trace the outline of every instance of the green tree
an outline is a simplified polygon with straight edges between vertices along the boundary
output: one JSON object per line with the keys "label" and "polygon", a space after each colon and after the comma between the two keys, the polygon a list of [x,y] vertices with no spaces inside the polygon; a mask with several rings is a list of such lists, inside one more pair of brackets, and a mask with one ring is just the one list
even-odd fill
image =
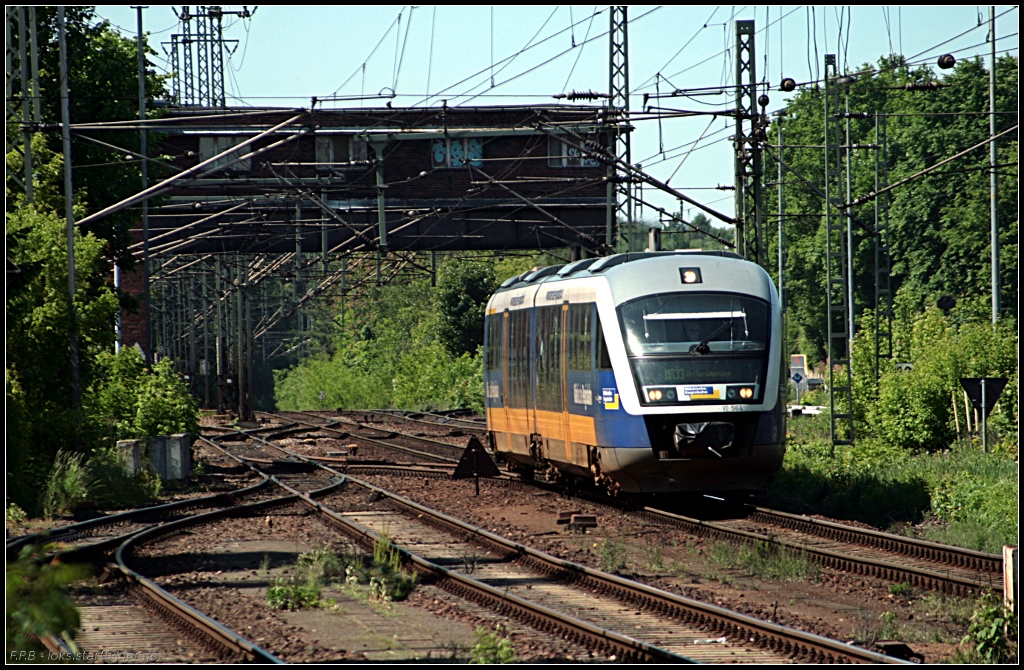
{"label": "green tree", "polygon": [[[916,179],[892,191],[889,216],[893,265],[893,290],[899,290],[918,312],[942,293],[962,298],[989,294],[988,152],[982,148],[931,174]],[[888,166],[890,183],[909,177],[964,148],[980,143],[988,136],[988,73],[979,60],[963,61],[942,78],[943,86],[933,91],[908,91],[905,84],[938,79],[927,65],[910,69],[900,59],[882,58],[878,74],[861,76],[849,89],[850,111],[868,113],[869,117],[850,119],[851,144],[875,144],[875,112],[888,114]],[[822,199],[798,178],[786,176],[786,272],[791,350],[802,351],[818,362],[825,359],[825,243]],[[822,151],[806,147],[821,144],[825,125],[821,88],[805,88],[789,104],[783,122],[786,142],[785,160],[800,176],[824,189]],[[1017,139],[1011,135],[999,144],[1000,182],[999,213],[1002,254],[1001,287],[1006,314],[1016,314],[1017,234],[1017,192],[1015,171],[1006,168],[1016,163]],[[874,304],[874,202],[853,208],[853,216],[864,225],[853,225],[854,303],[858,315]],[[1003,112],[1017,112],[1017,58],[1003,57],[997,63],[997,109]],[[852,195],[855,199],[875,190],[875,153],[869,150],[853,150],[851,158]],[[766,191],[765,211],[774,212],[778,202],[774,188]],[[767,235],[769,258],[777,257],[776,235]],[[1013,125],[1013,114],[1000,115],[997,131]],[[773,157],[765,155],[765,174],[775,175],[777,168]],[[778,129],[771,128],[768,144],[774,152]],[[839,100],[845,106],[845,92]]]}
{"label": "green tree", "polygon": [[[138,53],[136,40],[122,36],[105,21],[98,21],[93,7],[65,7],[69,78],[69,110],[71,122],[76,124],[138,119]],[[72,138],[72,162],[76,200],[84,206],[78,217],[103,209],[140,189],[140,170],[137,159],[128,160],[124,152],[110,150],[85,139],[85,135],[134,151],[139,149],[139,134],[134,131],[104,131],[95,133],[73,133]],[[56,6],[36,7],[41,112],[42,122],[54,126],[61,123],[59,46]],[[135,265],[129,250],[128,230],[136,214],[124,211],[89,225],[87,231],[106,242],[104,253],[127,270]],[[44,169],[36,171],[37,190],[44,191],[44,199],[38,204],[63,213],[63,174],[61,170]],[[7,212],[23,205],[23,195],[12,178],[22,173],[22,158],[18,152],[7,155]],[[165,76],[156,74],[147,62],[146,89],[149,102],[166,97]],[[62,154],[62,138],[58,129],[36,134],[33,147],[41,140],[51,153]],[[8,118],[8,133],[20,133],[20,128],[12,127]],[[10,48],[17,48],[18,35],[13,35]],[[61,199],[58,204],[46,194],[57,194]],[[156,54],[146,45],[146,54]],[[150,146],[156,146],[154,138],[150,138]]]}
{"label": "green tree", "polygon": [[[7,354],[8,448],[7,471],[13,499],[26,510],[38,510],[36,496],[57,451],[63,447],[70,447],[76,442],[76,426],[81,418],[72,411],[69,354],[71,319],[67,289],[67,259],[64,221],[53,214],[23,207],[7,215],[7,259],[14,271],[8,284],[7,317]],[[117,306],[116,298],[106,279],[109,267],[103,258],[103,242],[93,235],[76,230],[76,311],[80,348],[80,385],[84,390],[94,383],[99,373],[96,362],[99,353],[112,348],[114,337],[112,325]]]}
{"label": "green tree", "polygon": [[450,259],[443,263],[438,274],[436,303],[439,313],[438,338],[450,354],[457,357],[467,353],[473,354],[483,343],[484,313],[488,300],[498,286],[492,267],[487,264],[459,259]]}

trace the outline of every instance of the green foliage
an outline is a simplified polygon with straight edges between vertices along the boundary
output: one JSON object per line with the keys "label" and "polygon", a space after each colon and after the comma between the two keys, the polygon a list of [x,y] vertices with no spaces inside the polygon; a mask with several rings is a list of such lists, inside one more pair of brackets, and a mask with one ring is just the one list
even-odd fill
{"label": "green foliage", "polygon": [[267,592],[267,601],[269,606],[274,609],[298,610],[315,607],[320,603],[321,586],[315,579],[309,579],[303,580],[295,575],[291,577],[283,577],[275,579]]}
{"label": "green foliage", "polygon": [[890,593],[896,596],[908,596],[912,594],[913,590],[908,582],[899,582],[901,583],[891,584],[888,586]]}
{"label": "green foliage", "polygon": [[[275,400],[279,409],[303,409],[324,407],[363,408],[401,407],[408,409],[447,409],[468,407],[483,411],[482,357],[476,344],[468,351],[452,355],[439,333],[446,332],[455,343],[457,324],[467,327],[474,312],[464,303],[454,300],[452,286],[459,286],[478,264],[467,264],[470,270],[464,270],[453,260],[440,265],[438,283],[446,292],[450,321],[446,327],[444,311],[438,304],[442,288],[432,289],[426,279],[409,283],[369,289],[361,299],[350,301],[345,316],[345,329],[338,332],[331,354],[324,353],[304,359],[290,370],[275,371]],[[482,319],[475,337],[482,337]],[[447,274],[457,272],[456,278],[449,280]],[[319,391],[324,391],[325,399],[319,400]]]}
{"label": "green foliage", "polygon": [[[908,372],[897,372],[890,361],[886,361],[878,385],[874,387],[872,333],[863,328],[855,344],[856,393],[861,430],[877,435],[889,444],[906,448],[935,450],[944,448],[958,439],[957,422],[965,433],[963,391],[958,379],[966,377],[1004,376],[1016,381],[1018,371],[1016,322],[1007,318],[994,327],[989,321],[985,305],[967,301],[948,317],[934,306],[918,316],[910,316],[898,323],[894,333],[901,360],[912,362],[914,367]],[[1002,440],[1015,449],[1018,422],[1017,407],[1017,384],[1009,383],[993,412],[994,425],[1003,429],[989,436],[994,440]]]}
{"label": "green foliage", "polygon": [[438,274],[436,304],[439,311],[438,340],[453,357],[474,353],[483,345],[484,317],[485,308],[490,296],[498,285],[491,265],[452,258],[443,264]]}
{"label": "green foliage", "polygon": [[517,660],[513,642],[510,637],[510,629],[498,624],[493,632],[479,626],[476,630],[476,642],[471,651],[471,664],[499,664],[512,663]]}
{"label": "green foliage", "polygon": [[978,660],[987,663],[1016,663],[1018,656],[1018,619],[1016,613],[1005,606],[999,594],[987,593],[979,599],[977,607],[971,617],[968,633],[960,644],[972,643]]}
{"label": "green foliage", "polygon": [[387,600],[396,601],[404,600],[414,588],[416,579],[415,573],[409,573],[401,569],[401,555],[397,548],[392,544],[387,526],[381,532],[378,539],[374,544],[374,552],[370,583],[372,588],[376,583],[381,600],[385,595]]}
{"label": "green foliage", "polygon": [[1018,489],[1017,462],[1012,454],[983,454],[979,448],[962,446],[935,453],[917,453],[868,438],[861,438],[855,446],[831,445],[825,440],[793,438],[789,441],[784,465],[765,493],[770,506],[801,513],[818,513],[837,518],[858,520],[884,529],[897,522],[916,523],[930,517],[951,522],[950,526],[928,531],[929,540],[946,541],[981,551],[998,551],[1002,545],[1016,543],[1018,523],[1017,493]]}
{"label": "green foliage", "polygon": [[17,560],[7,564],[6,583],[6,646],[9,653],[16,651],[32,651],[41,652],[42,648],[36,638],[43,635],[62,636],[72,645],[75,632],[80,624],[78,610],[63,589],[69,584],[87,577],[89,573],[88,566],[62,564],[56,560],[48,562],[44,559],[51,546],[33,545],[23,548]]}
{"label": "green foliage", "polygon": [[[138,114],[138,66],[137,43],[134,38],[122,36],[105,21],[98,21],[93,7],[66,7],[66,38],[68,53],[70,118],[74,124],[137,119]],[[101,147],[73,135],[72,146],[76,199],[83,207],[76,217],[97,211],[123,199],[138,190],[140,171],[138,161],[125,161],[124,153]],[[61,122],[59,55],[56,6],[37,7],[37,36],[39,47],[40,102],[43,124]],[[50,158],[62,153],[60,133],[37,134],[33,142],[37,206],[58,213],[63,213],[63,173]],[[130,242],[127,230],[136,215],[128,210],[104,218],[92,225],[88,231],[109,244],[107,253],[118,260],[123,268],[131,269],[135,263],[127,248]],[[13,150],[7,157],[7,212],[24,205],[23,197],[12,176],[23,174],[21,154]],[[157,74],[147,64],[146,89],[149,101],[166,97],[165,76]],[[105,133],[104,140],[117,146],[138,148],[138,134],[130,131]],[[18,36],[14,35],[11,47],[16,49]],[[156,55],[147,45],[145,53]],[[156,146],[151,134],[151,146]]]}
{"label": "green foliage", "polygon": [[153,373],[144,376],[139,386],[134,424],[135,436],[142,438],[157,435],[166,435],[185,432],[195,436],[199,434],[199,412],[197,400],[190,394],[186,385],[180,375],[174,371],[173,362],[169,359],[165,359],[153,365]]}
{"label": "green foliage", "polygon": [[775,544],[758,541],[753,543],[744,543],[738,546],[727,542],[715,542],[710,545],[705,556],[705,562],[708,578],[720,578],[720,571],[724,569],[740,569],[748,575],[772,580],[793,581],[816,580],[821,570],[801,551],[796,551]]}
{"label": "green foliage", "polygon": [[5,510],[5,523],[8,530],[13,530],[18,528],[25,520],[27,516],[23,510],[15,503],[11,503]]}
{"label": "green foliage", "polygon": [[[978,149],[948,166],[892,190],[888,215],[894,289],[905,295],[915,313],[944,293],[960,299],[990,294],[988,150]],[[850,120],[850,141],[855,144],[875,143],[875,112],[888,113],[888,168],[890,184],[910,176],[959,151],[982,142],[990,133],[985,117],[975,115],[988,109],[988,72],[980,59],[961,59],[952,71],[938,74],[929,66],[910,67],[899,57],[885,57],[879,62],[881,73],[861,76],[849,89],[849,109],[869,113],[870,117]],[[825,360],[826,318],[825,225],[822,199],[799,180],[786,178],[786,211],[800,216],[787,217],[785,270],[790,350],[806,353],[812,362]],[[824,93],[820,87],[804,87],[787,106],[787,115],[781,120],[786,145],[784,161],[820,190],[825,184],[821,150],[810,148],[822,142]],[[999,171],[998,213],[1002,262],[1000,280],[1005,315],[1015,313],[1017,301],[1017,178],[1014,169]],[[874,239],[859,226],[853,225],[854,301],[858,315],[874,302]],[[1011,126],[1018,107],[1018,59],[1007,55],[997,62],[996,108],[1009,114],[997,116],[997,133]],[[856,198],[875,190],[875,153],[862,150],[851,155],[852,194]],[[997,163],[1015,165],[1019,149],[1015,134],[999,140]],[[904,90],[905,83],[940,80],[949,85],[926,94]],[[874,226],[874,202],[852,208],[852,214],[869,229]],[[777,211],[776,189],[766,189],[765,211]],[[776,175],[777,163],[766,153],[764,174]],[[776,235],[767,236],[769,259],[777,258]],[[779,124],[773,122],[767,146],[777,145]],[[840,105],[845,105],[846,93],[840,93]],[[774,277],[774,260],[767,265]]]}
{"label": "green foliage", "polygon": [[[11,497],[30,514],[38,513],[38,496],[58,449],[74,445],[79,418],[71,410],[69,347],[71,320],[67,290],[66,230],[63,220],[51,213],[23,208],[7,214],[7,259],[16,270],[7,287],[7,366],[5,371],[8,412],[8,476]],[[102,257],[103,241],[76,229],[76,308],[80,350],[80,380],[85,390],[102,374],[94,364],[100,352],[113,347],[113,321],[118,302],[106,279],[109,267]]]}
{"label": "green foliage", "polygon": [[95,482],[94,478],[83,464],[83,455],[60,450],[55,458],[42,495],[42,508],[45,518],[50,519],[69,513],[75,505],[84,502],[88,499]]}
{"label": "green foliage", "polygon": [[97,448],[88,459],[87,466],[90,473],[95,480],[94,491],[95,502],[99,508],[123,509],[137,507],[148,501],[158,497],[162,488],[161,478],[148,468],[144,468],[135,474],[129,475],[128,470],[127,454],[118,451],[115,445]]}
{"label": "green foliage", "polygon": [[600,562],[601,569],[607,572],[613,572],[627,567],[626,560],[627,554],[627,550],[624,538],[621,537],[617,538],[604,538],[601,542],[596,545],[598,558]]}

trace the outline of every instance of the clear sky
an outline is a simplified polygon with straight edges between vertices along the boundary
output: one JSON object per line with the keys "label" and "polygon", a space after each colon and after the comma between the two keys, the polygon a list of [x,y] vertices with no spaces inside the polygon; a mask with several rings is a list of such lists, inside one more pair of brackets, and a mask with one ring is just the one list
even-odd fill
{"label": "clear sky", "polygon": [[[573,90],[608,91],[608,6],[507,7],[471,6],[342,6],[338,7],[260,6],[250,19],[225,18],[225,38],[239,41],[229,59],[226,87],[231,105],[309,106],[311,96],[357,96],[396,92],[395,106],[430,104],[554,104],[552,95]],[[988,6],[819,7],[633,6],[628,9],[631,109],[642,109],[644,93],[731,84],[734,76],[733,19],[756,20],[756,75],[776,87],[783,76],[802,82],[818,78],[825,53],[838,53],[840,68],[855,69],[891,53],[902,53],[915,62],[934,64],[938,56],[951,51],[958,59],[987,54]],[[638,122],[632,141],[632,161],[693,198],[731,214],[733,193],[713,190],[716,185],[734,183],[729,121],[697,117]],[[170,36],[181,29],[170,6],[155,6],[143,10],[144,27],[158,52],[157,65],[168,70]],[[998,52],[1018,55],[1019,11],[1009,6],[996,6]],[[126,34],[136,35],[136,10],[126,6],[99,6],[96,12]],[[731,91],[724,95],[666,100],[664,106],[682,109],[727,109],[731,104]],[[675,198],[644,192],[656,204],[675,210]],[[382,100],[349,100],[337,106],[381,106]],[[775,90],[768,110],[779,108],[784,97]],[[224,6],[228,12],[242,7]]]}

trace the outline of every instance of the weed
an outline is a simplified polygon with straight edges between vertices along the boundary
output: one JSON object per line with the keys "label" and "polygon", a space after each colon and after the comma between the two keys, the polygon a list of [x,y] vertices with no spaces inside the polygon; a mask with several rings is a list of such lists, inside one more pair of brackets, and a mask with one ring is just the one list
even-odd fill
{"label": "weed", "polygon": [[390,599],[396,601],[404,600],[415,587],[416,577],[415,573],[405,572],[401,567],[401,555],[398,549],[391,542],[386,524],[374,545],[373,568],[374,575],[382,585]]}
{"label": "weed", "polygon": [[819,568],[806,557],[802,551],[790,549],[771,542],[744,543],[738,547],[728,542],[716,542],[709,547],[705,557],[708,578],[721,580],[721,570],[736,569],[744,571],[748,575],[772,580],[801,581],[808,579],[816,579],[820,573]]}
{"label": "weed", "polygon": [[648,545],[646,549],[646,561],[647,567],[654,571],[662,571],[664,568],[664,559],[662,553],[662,549],[660,545]]}
{"label": "weed", "polygon": [[120,451],[113,446],[96,449],[88,460],[87,465],[90,473],[95,479],[94,493],[98,506],[105,508],[120,509],[136,507],[159,496],[162,485],[159,477],[149,469],[143,469],[133,474],[128,474],[128,454]]}
{"label": "weed", "polygon": [[57,453],[43,492],[42,503],[44,517],[49,519],[66,514],[76,505],[87,500],[95,482],[88,470],[82,463],[83,455],[62,450]]}
{"label": "weed", "polygon": [[328,547],[324,546],[299,555],[298,568],[307,578],[323,584],[338,578],[345,574],[346,562]]}
{"label": "weed", "polygon": [[600,543],[595,543],[597,550],[597,554],[601,565],[601,569],[607,572],[613,572],[627,567],[626,562],[626,546],[622,537],[615,539],[604,538]]}
{"label": "weed", "polygon": [[973,607],[973,601],[935,593],[927,593],[915,603],[915,609],[918,616],[933,616],[940,622],[947,622],[960,626],[966,626],[969,622]]}
{"label": "weed", "polygon": [[270,565],[270,559],[269,554],[264,554],[262,559],[259,565],[258,572],[258,576],[266,576],[268,572]]}
{"label": "weed", "polygon": [[6,526],[9,530],[13,530],[21,526],[27,517],[26,513],[16,504],[12,503],[7,507],[5,514],[5,520]]}
{"label": "weed", "polygon": [[509,636],[510,632],[508,628],[498,624],[492,633],[483,627],[477,627],[476,632],[476,642],[471,651],[471,658],[470,663],[477,664],[502,664],[515,662],[517,659],[513,643]]}
{"label": "weed", "polygon": [[981,662],[990,663],[1016,663],[1018,656],[1018,621],[1016,613],[1005,606],[1001,597],[994,593],[987,593],[979,599],[977,607],[971,617],[968,633],[961,642],[962,646],[972,642],[974,651]]}
{"label": "weed", "polygon": [[319,604],[321,585],[313,579],[302,580],[297,574],[289,578],[282,577],[274,580],[267,592],[267,601],[269,606],[274,609],[298,610],[315,607]]}
{"label": "weed", "polygon": [[888,588],[890,593],[896,596],[909,596],[913,593],[911,586],[906,582],[899,582],[901,583],[891,584]]}

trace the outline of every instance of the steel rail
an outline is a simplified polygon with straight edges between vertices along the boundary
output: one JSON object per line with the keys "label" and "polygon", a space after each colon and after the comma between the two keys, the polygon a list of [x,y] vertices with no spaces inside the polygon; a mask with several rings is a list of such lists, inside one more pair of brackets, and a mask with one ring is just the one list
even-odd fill
{"label": "steel rail", "polygon": [[[403,451],[419,456],[452,463],[458,463],[458,458],[451,458],[387,442],[377,438],[362,436],[335,428],[329,424],[318,424],[273,414],[267,415],[307,425],[318,430],[332,432],[344,438],[349,438],[364,441],[384,448]],[[455,452],[462,452],[461,448],[446,443],[436,442],[436,444],[441,445]],[[423,440],[414,436],[401,435],[410,439]],[[368,428],[380,432],[395,432],[393,431],[384,431],[380,429]],[[358,424],[351,425],[360,426]]]}
{"label": "steel rail", "polygon": [[[598,591],[680,621],[709,627],[717,633],[743,641],[752,640],[757,646],[783,652],[808,662],[853,662],[890,663],[899,661],[891,657],[820,636],[758,619],[561,559],[524,545],[516,543],[348,475],[347,480],[375,492],[424,523],[494,548],[499,553],[513,556],[541,572],[578,581]],[[439,567],[404,550],[402,554],[417,565],[423,564],[447,578],[457,578],[467,586],[477,581]],[[342,527],[352,529],[366,541],[377,538],[373,532],[348,519],[331,512],[330,516]],[[274,447],[296,458],[307,460],[304,456],[280,447]],[[309,503],[319,510],[330,511],[310,498]],[[493,592],[492,587],[477,582],[472,588],[479,589],[477,584]],[[502,594],[503,602],[511,602],[512,595]],[[342,477],[346,476],[325,466],[319,465]]]}
{"label": "steel rail", "polygon": [[58,541],[66,542],[88,536],[98,528],[134,522],[146,523],[149,518],[162,516],[175,512],[212,507],[234,505],[237,499],[246,497],[270,485],[269,479],[261,473],[257,473],[262,479],[256,484],[233,491],[225,492],[203,497],[176,501],[150,507],[140,508],[55,528],[42,532],[25,535],[10,539],[6,544],[6,555],[8,561],[16,560],[18,554],[24,546]]}
{"label": "steel rail", "polygon": [[755,506],[749,519],[769,524],[788,528],[839,541],[871,546],[891,552],[921,558],[962,568],[997,574],[1003,574],[1003,559],[1001,555],[983,552],[960,547],[892,534],[872,529],[865,529],[820,519]]}
{"label": "steel rail", "polygon": [[[1002,572],[1002,558],[998,555],[865,529],[757,507],[751,519],[836,541],[932,561],[961,570],[976,571],[976,578],[968,578],[936,569],[898,564],[888,560],[854,556],[801,542],[729,527],[724,524],[692,518],[650,507],[643,507],[633,511],[643,517],[672,524],[694,534],[735,542],[762,542],[804,553],[808,558],[825,567],[895,582],[905,582],[915,587],[961,596],[976,594],[986,588],[999,588]],[[621,505],[606,497],[579,492],[582,496],[603,504]],[[426,438],[396,432],[413,441]]]}
{"label": "steel rail", "polygon": [[[118,567],[129,583],[129,591],[168,621],[191,633],[194,639],[219,653],[225,653],[232,658],[264,663],[283,663],[280,659],[172,595],[150,580],[128,566],[127,560],[136,547],[179,532],[187,527],[205,524],[222,519],[259,515],[269,510],[295,504],[301,495],[276,477],[263,472],[243,459],[229,452],[207,438],[200,436],[202,440],[270,482],[289,491],[288,495],[260,502],[223,508],[145,529],[126,539],[117,549],[115,556]],[[345,479],[342,474],[339,481],[315,491],[316,495],[326,495],[345,485]]]}
{"label": "steel rail", "polygon": [[[472,601],[545,632],[604,653],[614,653],[627,662],[650,661],[689,663],[693,660],[664,649],[550,609],[542,605],[502,591],[484,583],[443,567],[396,546],[407,566],[412,566],[415,571],[430,577],[435,585],[459,597]],[[300,501],[311,507],[328,523],[370,552],[380,539],[378,534],[316,501],[313,496],[325,495],[324,490],[302,493],[275,479],[275,483],[291,492],[290,499]],[[344,483],[352,482],[373,489],[377,488],[321,465],[325,469],[342,478]],[[312,460],[279,447],[274,447],[299,459]],[[208,438],[202,438],[219,448],[224,449]]]}

